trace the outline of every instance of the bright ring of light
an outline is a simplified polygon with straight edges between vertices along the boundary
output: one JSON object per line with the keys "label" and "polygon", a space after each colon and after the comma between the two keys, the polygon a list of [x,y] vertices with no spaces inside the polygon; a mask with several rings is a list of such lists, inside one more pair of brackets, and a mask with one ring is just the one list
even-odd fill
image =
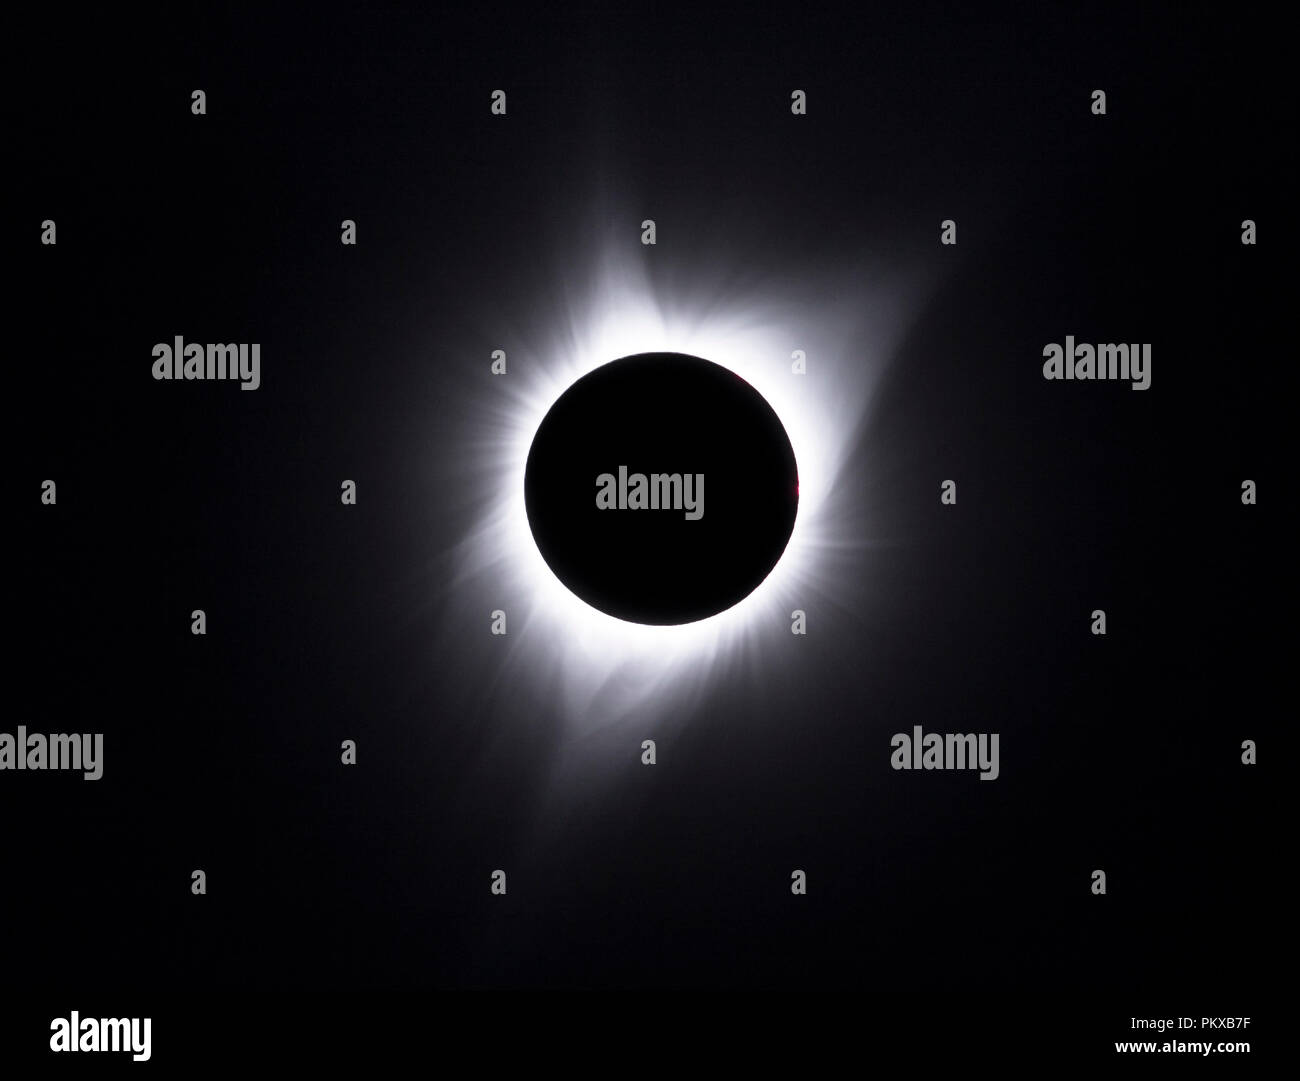
{"label": "bright ring of light", "polygon": [[[456,552],[459,584],[473,583],[475,595],[510,613],[510,652],[500,676],[525,695],[532,690],[558,698],[567,718],[578,725],[599,725],[626,717],[644,705],[667,710],[671,696],[693,693],[735,667],[771,671],[790,648],[790,612],[836,594],[837,584],[825,576],[823,554],[865,544],[865,537],[844,535],[846,517],[830,502],[843,464],[859,435],[873,391],[905,323],[899,313],[914,308],[899,297],[901,283],[829,302],[837,293],[810,274],[805,295],[792,296],[788,285],[747,289],[696,281],[669,296],[651,286],[641,265],[622,243],[613,245],[580,300],[568,290],[558,318],[542,327],[524,327],[505,343],[512,362],[509,374],[494,380],[484,414],[483,470],[492,494],[483,503],[478,526]],[[764,581],[738,604],[714,616],[684,625],[657,626],[624,622],[588,606],[560,583],[538,552],[527,523],[523,476],[534,433],[554,402],[578,378],[614,357],[655,350],[703,356],[738,373],[762,395],[785,427],[799,465],[799,512],[785,553]],[[808,374],[795,374],[795,350],[804,354]]]}

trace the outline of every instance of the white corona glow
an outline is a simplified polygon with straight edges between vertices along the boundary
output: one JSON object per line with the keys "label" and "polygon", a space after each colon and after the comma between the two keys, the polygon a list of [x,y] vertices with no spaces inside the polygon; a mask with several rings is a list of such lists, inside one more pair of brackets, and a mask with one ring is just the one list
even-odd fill
{"label": "white corona glow", "polygon": [[[639,253],[611,243],[581,289],[568,282],[564,303],[537,318],[541,326],[518,328],[507,375],[495,377],[474,424],[483,441],[474,451],[488,495],[476,509],[478,524],[455,552],[458,586],[507,611],[509,622],[501,673],[522,696],[548,696],[580,729],[616,722],[652,705],[657,714],[678,708],[711,682],[741,674],[771,676],[804,640],[791,636],[791,613],[834,598],[837,584],[826,574],[824,555],[835,549],[866,547],[871,538],[849,532],[854,516],[837,502],[853,501],[852,479],[841,475],[845,460],[860,435],[872,393],[905,324],[903,313],[915,309],[913,289],[897,282],[887,288],[858,271],[832,283],[814,275],[797,291],[784,276],[780,283],[736,283],[721,276],[736,269],[714,262],[671,287],[650,281]],[[795,526],[783,555],[764,581],[733,607],[701,621],[657,627],[627,622],[593,608],[565,587],[542,559],[524,509],[524,471],[533,436],[552,405],[579,377],[620,357],[643,352],[680,352],[721,364],[747,380],[773,408],[791,441],[799,474],[799,501]],[[808,374],[792,373],[792,354],[798,348],[806,353]]]}

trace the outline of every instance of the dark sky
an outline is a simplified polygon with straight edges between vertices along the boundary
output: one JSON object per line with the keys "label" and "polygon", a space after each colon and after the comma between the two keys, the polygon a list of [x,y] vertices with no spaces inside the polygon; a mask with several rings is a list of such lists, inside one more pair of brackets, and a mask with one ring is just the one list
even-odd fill
{"label": "dark sky", "polygon": [[[1275,779],[1287,606],[1282,538],[1284,398],[1294,162],[1273,28],[1210,4],[984,11],[914,5],[644,7],[598,4],[522,16],[505,7],[227,16],[179,4],[161,21],[46,14],[19,32],[10,152],[9,408],[13,609],[8,730],[104,732],[105,779],[93,784],[58,774],[2,774],[5,884],[0,901],[10,982],[48,989],[177,986],[200,972],[210,989],[413,987],[1006,989],[1251,984],[1279,878]],[[859,260],[934,273],[836,488],[845,538],[888,537],[895,543],[840,562],[809,637],[767,684],[706,678],[651,771],[636,763],[638,733],[590,745],[564,799],[550,791],[557,748],[569,739],[562,703],[511,685],[487,626],[456,621],[496,601],[458,594],[447,552],[476,527],[468,485],[492,326],[540,319],[588,229],[621,215],[660,223],[653,278],[669,283],[706,255],[716,271],[798,282]],[[1152,389],[1044,382],[1040,349],[1065,338],[1153,343]],[[174,337],[262,343],[263,387],[152,382],[150,348]],[[1001,733],[1001,778],[890,770],[889,734],[925,730]],[[958,507],[939,506],[938,480],[959,477]],[[358,507],[338,506],[340,478],[359,480]],[[339,765],[341,739],[359,740],[359,766]],[[495,867],[511,871],[507,897],[487,892]],[[342,218],[358,221],[357,248],[338,244]],[[1107,637],[1087,633],[1092,608],[1108,611]],[[58,480],[58,507],[37,503],[44,478]],[[957,248],[938,244],[942,219],[958,221]],[[37,243],[43,218],[57,219],[57,247]],[[1259,740],[1260,765],[1240,765],[1244,738]],[[208,870],[209,896],[190,896],[194,867]],[[791,89],[807,90],[808,116],[789,115]],[[494,88],[508,90],[508,116],[488,115]],[[209,612],[206,638],[188,633],[194,607]],[[1256,248],[1238,242],[1245,217],[1260,223]],[[1108,896],[1088,893],[1093,868],[1108,871]],[[806,898],[787,888],[794,867],[809,871]],[[1240,505],[1242,479],[1258,481],[1259,505]],[[190,91],[202,87],[209,115],[191,116]],[[1108,115],[1089,113],[1094,88],[1108,92]],[[514,640],[542,668],[546,645]]]}

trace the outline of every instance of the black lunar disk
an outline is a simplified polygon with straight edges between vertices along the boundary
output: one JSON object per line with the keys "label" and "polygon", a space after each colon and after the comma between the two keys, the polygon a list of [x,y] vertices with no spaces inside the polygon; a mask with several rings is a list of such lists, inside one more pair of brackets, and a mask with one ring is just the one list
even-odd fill
{"label": "black lunar disk", "polygon": [[735,372],[706,360],[679,353],[643,353],[613,361],[583,376],[561,395],[541,423],[530,448],[525,475],[526,510],[532,534],[545,561],[563,584],[591,606],[625,621],[661,625],[686,623],[709,617],[736,604],[759,585],[779,560],[791,535],[798,507],[798,476],[794,452],[780,420],[759,393]]}

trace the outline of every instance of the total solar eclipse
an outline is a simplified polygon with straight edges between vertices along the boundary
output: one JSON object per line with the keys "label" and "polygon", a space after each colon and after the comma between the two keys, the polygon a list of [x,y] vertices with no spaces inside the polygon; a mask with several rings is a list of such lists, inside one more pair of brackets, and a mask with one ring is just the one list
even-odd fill
{"label": "total solar eclipse", "polygon": [[798,508],[798,477],[795,456],[784,426],[764,398],[734,371],[704,359],[679,353],[643,353],[612,361],[581,377],[560,396],[539,425],[528,455],[524,483],[525,505],[531,533],[548,567],[569,590],[596,609],[628,622],[667,625],[693,622],[724,611],[751,593],[777,564],[791,536]]}

